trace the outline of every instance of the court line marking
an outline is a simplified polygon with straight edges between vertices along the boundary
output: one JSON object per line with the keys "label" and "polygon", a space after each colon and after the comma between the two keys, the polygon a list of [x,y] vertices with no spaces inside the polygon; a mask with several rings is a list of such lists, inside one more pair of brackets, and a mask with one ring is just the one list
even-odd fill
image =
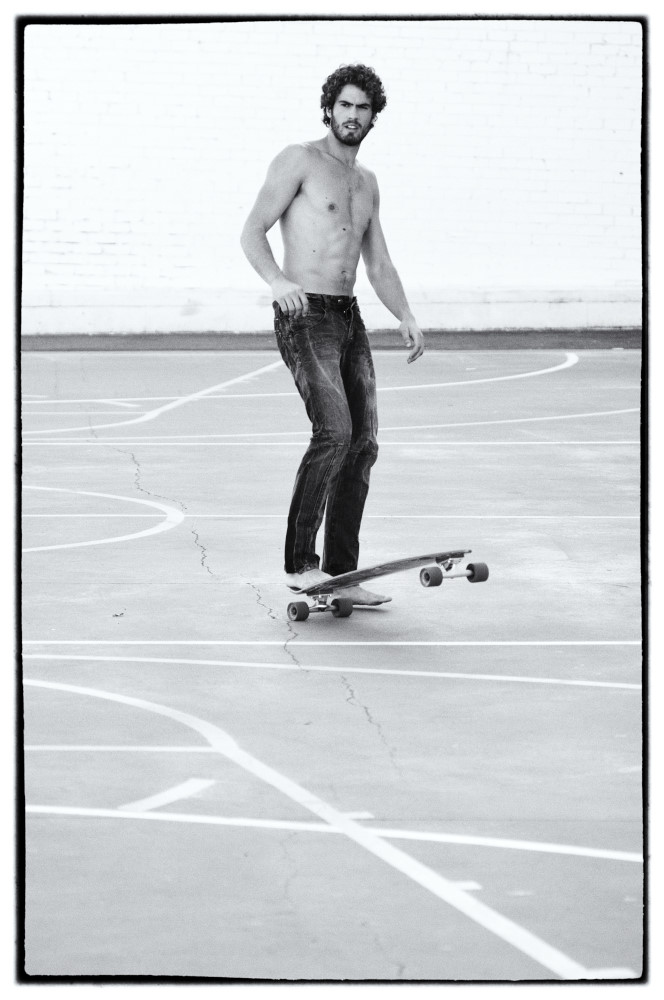
{"label": "court line marking", "polygon": [[[162,414],[175,408],[202,398],[218,390],[247,381],[264,373],[284,366],[282,359],[250,372],[183,397],[177,397],[170,402],[127,420],[110,423],[92,424],[80,427],[53,428],[38,430],[25,430],[23,434],[56,434],[77,431],[86,431],[138,424],[155,419]],[[563,370],[579,363],[578,355],[568,352],[563,363],[548,368],[502,376],[451,382],[389,387],[379,387],[378,392],[417,390],[489,383],[540,376]],[[297,392],[273,394],[245,394],[239,398],[263,398],[267,396],[298,396]],[[221,398],[237,398],[237,396],[225,395]]]}
{"label": "court line marking", "polygon": [[23,489],[66,493],[76,495],[97,497],[124,501],[156,508],[167,516],[157,524],[138,532],[122,535],[84,541],[64,543],[52,545],[26,547],[22,549],[22,553],[47,551],[114,543],[122,541],[132,540],[160,533],[174,528],[184,520],[184,514],[174,507],[152,500],[94,492],[32,485],[26,485]]}
{"label": "court line marking", "polygon": [[213,747],[206,745],[167,746],[163,745],[124,745],[120,744],[100,745],[78,744],[28,744],[23,746],[23,751],[72,752],[113,752],[182,753],[195,753],[210,754],[216,752]]}
{"label": "court line marking", "polygon": [[184,782],[151,796],[116,807],[122,812],[143,813],[177,801],[197,795],[198,793],[216,783],[214,779],[196,779],[192,778]]}
{"label": "court line marking", "polygon": [[23,682],[28,685],[99,698],[142,709],[171,719],[202,735],[219,753],[254,776],[277,790],[347,836],[351,840],[467,917],[562,979],[589,979],[589,971],[575,960],[518,924],[488,906],[439,874],[347,816],[310,791],[241,748],[231,735],[215,725],[197,717],[173,708],[145,700],[87,687],[27,679]]}
{"label": "court line marking", "polygon": [[403,669],[312,665],[300,666],[293,663],[272,663],[247,661],[152,657],[83,655],[77,654],[24,654],[24,660],[64,661],[149,663],[178,666],[183,664],[199,666],[278,670],[299,672],[346,673],[371,675],[493,682],[556,685],[591,688],[641,690],[641,684],[623,682],[610,682],[546,677],[542,678],[525,676]]}
{"label": "court line marking", "polygon": [[[29,404],[52,405],[94,404],[105,403],[112,405],[131,408],[138,408],[138,402],[158,402],[169,401],[178,398],[173,396],[145,397],[91,398],[53,398],[33,399],[27,398],[26,394],[22,394],[22,401]],[[39,410],[34,412],[38,414]]]}
{"label": "court line marking", "polygon": [[[170,350],[150,350],[129,351],[115,350],[114,355],[133,359],[137,357],[150,358],[158,356],[169,361],[178,360],[177,353]],[[32,402],[57,403],[77,403],[86,402],[95,403],[101,401],[102,397],[57,399],[43,394],[23,393],[23,398]],[[461,357],[470,360],[492,357],[499,353],[496,349],[477,349],[470,351],[458,349],[445,352],[448,357]],[[268,349],[251,351],[235,349],[224,352],[224,356],[245,359],[248,353],[257,358],[272,358],[277,351]],[[168,401],[179,397],[167,396],[103,398],[104,401],[155,402]],[[605,360],[615,355],[614,349],[594,349],[590,351],[581,351],[584,357],[584,361]],[[374,356],[386,359],[394,359],[400,364],[400,355],[398,350],[375,348],[371,350]],[[627,348],[619,352],[630,359],[638,359],[642,353],[638,348]],[[196,358],[219,358],[219,352],[212,350],[195,351]],[[530,358],[534,352],[531,348],[511,350],[511,356],[526,355]],[[612,390],[617,389],[641,389],[640,382],[626,385],[612,386]],[[552,348],[536,350],[542,356],[560,353],[560,349]],[[48,355],[53,352],[41,352]],[[223,395],[218,398],[229,398]]]}
{"label": "court line marking", "polygon": [[383,428],[384,432],[406,431],[413,430],[449,428],[513,424],[595,418],[641,412],[639,407],[623,409],[569,414],[525,417],[479,421],[416,425],[392,426]]}
{"label": "court line marking", "polygon": [[[37,399],[29,397],[29,394],[22,394],[21,398],[22,402],[28,404],[51,405],[65,405],[85,403],[91,403],[98,404],[102,403],[114,406],[136,409],[139,405],[135,402],[126,400],[122,398],[115,399],[111,398],[77,399],[59,399],[51,397],[45,397]],[[91,412],[93,413],[101,411],[78,411],[72,411],[72,415],[82,415],[83,412]],[[63,411],[54,411],[54,413],[48,415],[65,415]],[[33,411],[38,415],[44,414],[44,411]],[[165,399],[171,399],[175,397],[158,397]]]}
{"label": "court line marking", "polygon": [[[640,521],[640,515],[590,515],[568,514],[544,515],[505,515],[493,514],[471,515],[439,514],[387,514],[381,515],[363,514],[363,520],[372,519],[462,520],[627,520]],[[57,512],[27,513],[22,512],[22,517],[27,518],[149,518],[157,516],[149,513],[61,513]],[[287,513],[210,513],[206,514],[184,513],[184,519],[281,519],[286,521]]]}
{"label": "court line marking", "polygon": [[123,400],[120,399],[118,400],[111,398],[104,397],[99,399],[98,402],[105,403],[110,405],[134,409],[138,408],[136,403],[131,401]]}
{"label": "court line marking", "polygon": [[[392,386],[377,386],[377,393],[427,390],[462,386],[465,387],[525,378],[537,377],[561,371],[574,366],[580,361],[579,356],[572,352],[565,352],[565,361],[557,365],[540,369],[500,376],[494,376],[476,379],[467,379],[455,381]],[[299,397],[297,392],[291,391],[287,392],[228,394],[218,398],[229,399],[242,399],[288,397]]]}
{"label": "court line marking", "polygon": [[[641,646],[641,640],[508,640],[504,641],[462,640],[416,641],[404,640],[310,640],[297,638],[288,642],[288,646],[383,647],[490,647],[601,647]],[[24,640],[24,645],[57,646],[235,646],[271,646],[283,648],[285,643],[281,640],[139,640],[71,639],[59,640],[55,639],[37,640]]]}
{"label": "court line marking", "polygon": [[[420,831],[373,826],[368,828],[381,837],[425,842],[574,856],[641,864],[644,858],[638,853],[543,842]],[[118,817],[118,810],[113,809],[40,805],[28,805],[25,812],[88,817],[156,820],[166,822],[202,824],[272,830],[287,830],[297,832],[332,833],[343,832],[328,824],[311,822],[257,819],[246,817],[228,817],[194,814],[160,812],[146,815],[142,810],[130,810],[121,806],[122,815]],[[345,813],[348,818],[365,818],[364,815]]]}
{"label": "court line marking", "polygon": [[[462,427],[489,426],[592,418],[621,415],[641,412],[638,407],[613,410],[569,414],[477,421],[393,426],[379,427],[379,440],[382,433],[411,431],[427,429],[446,429]],[[198,440],[210,439],[259,438],[283,438],[294,435],[311,435],[311,427],[304,427],[296,430],[272,432],[267,431],[206,434],[156,435],[143,439],[147,441],[176,441],[194,438]],[[59,414],[49,412],[41,415],[77,415],[76,410]]]}
{"label": "court line marking", "polygon": [[170,402],[129,419],[110,423],[92,424],[80,427],[53,428],[36,431],[25,430],[24,434],[50,434],[65,433],[73,431],[88,431],[113,427],[133,425],[150,421],[155,419],[164,413],[199,399],[217,390],[253,379],[266,372],[271,371],[283,366],[284,361],[280,360],[212,386],[184,396],[177,397]]}
{"label": "court line marking", "polygon": [[[73,411],[39,411],[36,413],[24,413],[23,417],[35,415],[42,417],[45,416],[61,416],[65,415],[70,416],[88,416],[88,415],[96,417],[102,415],[109,415],[113,414],[117,415],[117,411],[91,410],[77,410]],[[122,404],[126,406],[130,404]]]}
{"label": "court line marking", "polygon": [[[302,447],[303,441],[216,441],[198,440],[192,436],[190,440],[166,441],[156,440],[152,438],[108,438],[100,440],[86,440],[74,438],[54,441],[50,440],[31,440],[23,442],[23,446],[58,446],[107,447],[119,444],[138,444],[144,447],[235,447],[239,448],[258,447],[279,448]],[[640,446],[642,441],[636,439],[616,440],[567,440],[563,441],[549,440],[498,440],[490,441],[454,440],[439,440],[434,439],[418,441],[399,440],[395,441],[380,441],[380,447],[397,446],[402,448],[440,446],[448,447],[503,446],[572,446],[576,445],[589,446]],[[49,433],[46,431],[36,431],[33,433]]]}

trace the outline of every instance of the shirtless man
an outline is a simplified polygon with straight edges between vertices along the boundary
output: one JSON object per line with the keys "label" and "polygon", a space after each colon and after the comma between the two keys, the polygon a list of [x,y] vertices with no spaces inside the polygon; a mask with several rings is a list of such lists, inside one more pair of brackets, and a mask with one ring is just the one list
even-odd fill
{"label": "shirtless man", "polygon": [[[276,340],[283,358],[291,371],[312,423],[312,437],[297,474],[288,520],[285,548],[285,569],[290,589],[303,589],[328,577],[357,569],[360,525],[369,485],[370,470],[378,454],[375,374],[366,332],[353,291],[360,255],[370,282],[382,302],[400,322],[399,330],[409,351],[408,363],[420,357],[424,348],[422,333],[409,307],[399,276],[391,261],[379,219],[379,193],[375,175],[356,160],[358,149],[386,104],[382,84],[371,68],[360,65],[343,66],[324,81],[321,102],[323,121],[330,130],[324,138],[287,147],[272,161],[264,184],[243,229],[241,245],[251,265],[272,290]],[[284,247],[283,269],[279,269],[265,235],[279,219]],[[391,599],[356,586],[343,593],[357,604],[379,604]],[[325,535],[322,568],[314,546],[325,513]]]}

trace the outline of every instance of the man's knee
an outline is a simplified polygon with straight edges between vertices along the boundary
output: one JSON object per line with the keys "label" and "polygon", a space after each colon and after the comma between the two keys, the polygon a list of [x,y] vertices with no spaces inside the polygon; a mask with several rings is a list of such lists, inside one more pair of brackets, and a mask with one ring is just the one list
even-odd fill
{"label": "man's knee", "polygon": [[378,456],[379,448],[375,435],[371,434],[364,436],[360,436],[351,442],[351,451],[359,457],[362,457],[368,465],[373,465],[376,461]]}
{"label": "man's knee", "polygon": [[352,440],[352,429],[350,424],[343,424],[323,428],[314,433],[313,438],[317,445],[331,447],[337,451],[345,453],[351,448]]}

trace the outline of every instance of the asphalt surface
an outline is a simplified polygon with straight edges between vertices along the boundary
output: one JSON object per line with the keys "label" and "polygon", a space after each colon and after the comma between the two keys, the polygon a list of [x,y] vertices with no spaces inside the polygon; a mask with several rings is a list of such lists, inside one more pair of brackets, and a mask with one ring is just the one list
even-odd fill
{"label": "asphalt surface", "polygon": [[363,524],[361,566],[435,549],[467,548],[490,567],[490,579],[477,587],[459,579],[425,590],[416,571],[379,580],[393,603],[340,619],[318,614],[301,623],[288,621],[282,570],[283,532],[294,474],[309,434],[303,407],[276,352],[36,352],[23,355],[23,620],[26,730],[26,970],[34,977],[162,976],[241,980],[466,982],[628,980],[642,974],[642,922],[639,352],[631,350],[431,351],[410,367],[401,353],[376,351],[381,446]]}

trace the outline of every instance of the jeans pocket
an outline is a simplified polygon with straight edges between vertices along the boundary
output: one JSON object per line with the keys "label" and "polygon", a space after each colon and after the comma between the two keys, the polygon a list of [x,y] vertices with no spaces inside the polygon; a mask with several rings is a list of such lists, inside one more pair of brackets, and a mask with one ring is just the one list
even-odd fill
{"label": "jeans pocket", "polygon": [[286,317],[292,333],[307,332],[311,332],[323,323],[326,319],[327,314],[325,305],[317,302],[310,303],[307,314],[292,318]]}

